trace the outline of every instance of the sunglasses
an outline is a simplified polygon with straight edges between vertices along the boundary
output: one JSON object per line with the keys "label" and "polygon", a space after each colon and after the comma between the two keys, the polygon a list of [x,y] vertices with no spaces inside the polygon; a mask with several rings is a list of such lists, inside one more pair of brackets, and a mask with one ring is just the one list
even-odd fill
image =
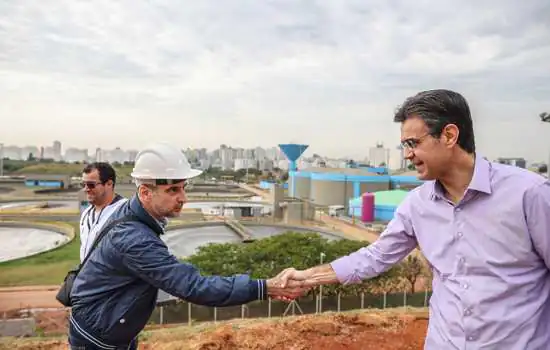
{"label": "sunglasses", "polygon": [[94,182],[81,182],[80,185],[83,188],[93,189],[97,187],[95,186],[102,185],[102,183]]}

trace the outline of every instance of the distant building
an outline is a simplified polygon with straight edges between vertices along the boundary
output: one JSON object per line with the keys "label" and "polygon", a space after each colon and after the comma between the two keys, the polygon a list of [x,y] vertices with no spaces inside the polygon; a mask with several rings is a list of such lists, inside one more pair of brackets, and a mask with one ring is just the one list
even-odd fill
{"label": "distant building", "polygon": [[388,166],[389,161],[390,151],[389,149],[384,147],[385,146],[381,143],[377,143],[376,147],[371,147],[369,150],[369,162],[373,167],[384,166]]}
{"label": "distant building", "polygon": [[520,168],[524,168],[525,170],[527,162],[526,161],[524,158],[498,158],[496,162],[503,164],[505,164],[519,167]]}

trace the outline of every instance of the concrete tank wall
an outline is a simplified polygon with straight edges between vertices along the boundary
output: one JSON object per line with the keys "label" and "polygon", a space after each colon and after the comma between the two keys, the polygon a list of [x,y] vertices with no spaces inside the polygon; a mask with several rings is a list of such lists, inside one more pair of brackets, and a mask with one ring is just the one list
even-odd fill
{"label": "concrete tank wall", "polygon": [[311,173],[297,172],[293,175],[294,181],[294,197],[297,198],[306,199],[310,198],[311,188],[311,177],[310,179]]}
{"label": "concrete tank wall", "polygon": [[354,190],[353,183],[346,180],[346,175],[336,176],[339,174],[333,174],[313,173],[311,176],[311,190],[310,197],[315,205],[342,205],[346,206],[350,198],[353,197]]}
{"label": "concrete tank wall", "polygon": [[360,183],[360,191],[359,195],[364,194],[362,193],[370,192],[385,191],[390,189],[390,185],[389,181],[384,181],[380,182],[364,182]]}

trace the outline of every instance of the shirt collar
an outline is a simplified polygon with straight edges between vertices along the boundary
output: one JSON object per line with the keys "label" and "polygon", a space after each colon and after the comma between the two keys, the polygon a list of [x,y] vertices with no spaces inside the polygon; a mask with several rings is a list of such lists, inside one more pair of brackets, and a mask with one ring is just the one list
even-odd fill
{"label": "shirt collar", "polygon": [[[488,194],[492,194],[491,177],[491,165],[489,161],[484,158],[480,155],[476,155],[475,158],[474,171],[472,179],[468,187],[468,190],[472,190]],[[437,199],[444,198],[444,191],[442,185],[436,179],[433,184],[431,195],[431,199]]]}

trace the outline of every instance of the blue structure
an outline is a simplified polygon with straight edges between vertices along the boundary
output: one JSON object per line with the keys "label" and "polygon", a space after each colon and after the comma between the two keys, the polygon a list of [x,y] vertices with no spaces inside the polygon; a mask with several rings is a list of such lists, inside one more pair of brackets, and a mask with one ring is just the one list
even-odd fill
{"label": "blue structure", "polygon": [[396,175],[390,177],[390,185],[392,189],[409,188],[413,188],[419,186],[425,182],[421,180],[420,180],[415,176],[404,176]]}
{"label": "blue structure", "polygon": [[[376,221],[389,221],[393,219],[396,209],[409,193],[409,191],[401,190],[390,190],[386,191],[374,192],[375,200],[374,216]],[[348,216],[361,217],[362,207],[362,198],[360,195],[359,197],[353,198],[349,200],[349,205]]]}
{"label": "blue structure", "polygon": [[58,188],[62,188],[65,186],[64,185],[63,181],[51,180],[25,180],[25,186],[30,187],[37,187]]}
{"label": "blue structure", "polygon": [[[276,182],[271,181],[263,180],[261,182],[260,180],[259,187],[262,189],[266,190],[270,190],[273,185]],[[288,189],[288,183],[281,184],[284,189]]]}
{"label": "blue structure", "polygon": [[289,171],[297,171],[296,161],[310,145],[298,144],[279,144],[279,147],[285,155],[289,161]]}
{"label": "blue structure", "polygon": [[363,169],[371,173],[383,175],[388,175],[389,171],[387,167],[374,167],[372,166],[355,163],[348,163],[347,168]]}

